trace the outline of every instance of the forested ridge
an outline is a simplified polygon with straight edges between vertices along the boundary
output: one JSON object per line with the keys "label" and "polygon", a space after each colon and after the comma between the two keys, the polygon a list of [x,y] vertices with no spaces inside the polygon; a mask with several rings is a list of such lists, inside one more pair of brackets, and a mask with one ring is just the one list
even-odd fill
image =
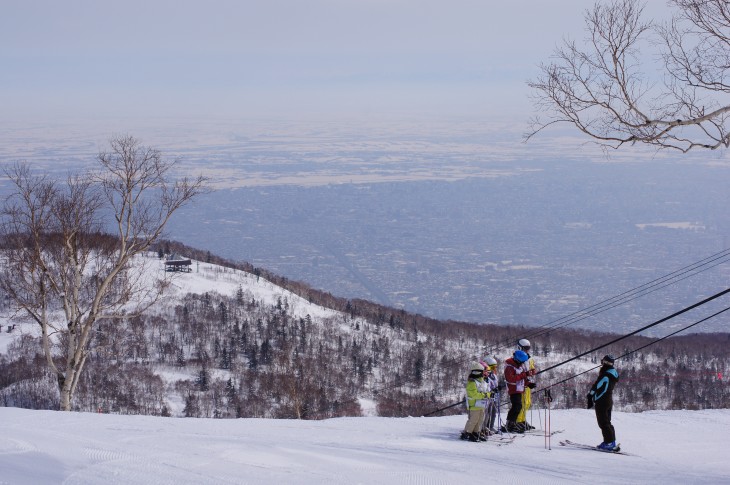
{"label": "forested ridge", "polygon": [[[219,294],[213,284],[208,291],[159,304],[154,310],[133,318],[103,322],[96,331],[74,405],[80,411],[224,418],[251,417],[319,419],[340,416],[358,416],[374,407],[381,416],[421,415],[448,407],[441,413],[462,413],[464,407],[455,404],[462,400],[464,383],[470,363],[485,356],[491,348],[500,363],[510,356],[516,340],[529,333],[531,329],[449,321],[441,321],[364,301],[343,299],[244,263],[235,263],[169,240],[159,244],[159,256],[174,253],[219,266],[221,272],[244,270],[319,305],[339,311],[338,317],[294,317],[287,297],[270,304],[258,300],[242,287],[232,295]],[[619,356],[644,346],[648,346],[616,362],[622,378],[614,393],[618,410],[730,408],[730,389],[727,383],[730,333],[677,336],[649,345],[658,339],[635,336],[541,375],[535,399],[536,410],[545,405],[540,390],[565,380],[551,388],[552,407],[583,407],[585,394],[596,375],[595,370],[570,378],[593,367],[606,352]],[[23,333],[0,358],[0,404],[38,409],[58,409],[58,391],[44,363],[38,338]],[[615,335],[559,327],[531,339],[533,355],[539,368],[543,369],[615,339]]]}

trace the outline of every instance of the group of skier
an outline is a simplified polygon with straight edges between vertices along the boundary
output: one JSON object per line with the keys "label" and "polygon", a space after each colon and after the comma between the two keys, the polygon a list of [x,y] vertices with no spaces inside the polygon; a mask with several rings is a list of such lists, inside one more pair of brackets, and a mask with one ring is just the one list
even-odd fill
{"label": "group of skier", "polygon": [[[504,387],[498,380],[498,361],[491,355],[471,365],[466,385],[466,402],[468,417],[465,427],[461,434],[461,439],[476,442],[487,440],[489,436],[499,432],[506,433],[523,433],[535,428],[525,419],[532,402],[532,391],[536,386],[535,378],[537,371],[534,360],[530,354],[531,346],[529,340],[523,338],[518,341],[517,348],[509,359],[505,360],[503,374],[510,403],[505,424],[501,425],[496,419],[500,401],[500,395]],[[603,436],[603,442],[596,447],[605,451],[618,451],[614,428],[610,421],[613,404],[612,394],[614,386],[618,381],[618,373],[614,367],[615,358],[609,354],[602,358],[599,375],[586,397],[588,409],[595,408],[597,422]]]}
{"label": "group of skier", "polygon": [[492,357],[488,357],[483,361],[472,364],[466,386],[466,402],[468,413],[468,419],[460,439],[478,442],[482,440],[486,440],[489,435],[496,433],[496,416],[498,404],[498,395],[503,386],[498,382],[497,371],[497,361]]}

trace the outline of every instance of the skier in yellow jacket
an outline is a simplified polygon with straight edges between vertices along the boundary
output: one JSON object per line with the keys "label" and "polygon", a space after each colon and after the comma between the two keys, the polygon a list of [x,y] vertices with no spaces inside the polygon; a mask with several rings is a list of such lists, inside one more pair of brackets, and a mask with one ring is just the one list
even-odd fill
{"label": "skier in yellow jacket", "polygon": [[484,368],[479,362],[474,362],[471,367],[466,386],[466,401],[468,412],[468,419],[465,427],[461,435],[461,439],[476,442],[481,441],[480,433],[485,417],[485,409],[489,395],[486,383],[483,376]]}
{"label": "skier in yellow jacket", "polygon": [[518,341],[518,350],[521,350],[527,354],[529,359],[526,365],[533,375],[527,378],[525,385],[525,389],[522,395],[522,408],[516,420],[516,426],[523,431],[527,431],[536,428],[526,421],[527,412],[531,406],[531,390],[535,388],[536,384],[534,375],[537,372],[534,360],[531,355],[530,351],[531,347],[531,342],[527,339],[523,338]]}

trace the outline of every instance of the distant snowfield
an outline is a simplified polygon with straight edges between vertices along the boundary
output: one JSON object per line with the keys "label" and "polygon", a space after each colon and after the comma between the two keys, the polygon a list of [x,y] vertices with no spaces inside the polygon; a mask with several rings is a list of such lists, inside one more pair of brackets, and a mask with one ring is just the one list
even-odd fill
{"label": "distant snowfield", "polygon": [[705,225],[697,222],[662,222],[660,223],[641,223],[634,225],[640,229],[644,229],[648,227],[660,227],[672,229],[698,230],[702,230],[706,229]]}
{"label": "distant snowfield", "polygon": [[298,318],[303,318],[308,314],[313,318],[326,318],[341,315],[341,313],[309,302],[305,299],[268,281],[261,277],[239,270],[192,260],[192,273],[178,273],[174,275],[168,297],[177,294],[181,296],[187,293],[202,294],[209,291],[215,291],[220,294],[233,297],[240,287],[247,297],[256,299],[266,305],[276,305],[279,299],[286,300],[289,306],[289,313]]}
{"label": "distant snowfield", "polygon": [[[304,318],[309,314],[312,318],[323,319],[344,316],[340,312],[311,303],[305,299],[262,278],[243,271],[193,260],[190,273],[165,274],[163,261],[150,254],[136,259],[137,267],[144,272],[143,279],[150,284],[156,279],[161,279],[166,276],[171,278],[171,285],[158,303],[149,309],[148,313],[166,312],[165,303],[173,303],[189,293],[202,294],[212,291],[233,298],[240,287],[247,299],[254,299],[264,305],[276,305],[279,301],[286,302],[289,314],[297,318]],[[0,354],[7,352],[8,345],[22,333],[40,336],[40,329],[35,323],[24,317],[24,313],[20,312],[12,319],[13,313],[9,312],[0,313]],[[7,326],[13,324],[17,325],[15,331],[8,335]],[[63,316],[59,313],[55,318],[59,319]]]}
{"label": "distant snowfield", "polygon": [[[715,484],[730,483],[730,462],[727,448],[730,431],[730,410],[645,412],[640,414],[616,413],[613,419],[622,448],[633,456],[616,455],[561,447],[557,442],[562,439],[595,444],[601,441],[592,410],[564,410],[551,413],[552,429],[565,429],[551,438],[551,448],[547,450],[544,435],[518,437],[512,444],[498,446],[496,440],[474,444],[455,439],[465,422],[465,416],[429,418],[344,418],[316,421],[246,419],[226,420],[109,415],[0,408],[0,484],[269,484],[447,484],[482,483],[509,484],[584,484],[589,483],[646,484]],[[541,425],[535,414],[532,424]]]}

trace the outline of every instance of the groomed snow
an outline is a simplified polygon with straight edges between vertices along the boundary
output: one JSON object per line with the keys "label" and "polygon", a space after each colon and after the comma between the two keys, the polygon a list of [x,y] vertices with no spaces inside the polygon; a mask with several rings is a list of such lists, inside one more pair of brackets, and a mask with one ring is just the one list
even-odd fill
{"label": "groomed snow", "polygon": [[[482,483],[509,484],[575,484],[598,483],[637,484],[651,483],[712,484],[730,483],[730,462],[727,448],[730,431],[730,410],[645,412],[640,414],[614,413],[614,423],[623,448],[633,456],[615,455],[561,447],[557,441],[564,439],[594,444],[601,440],[592,410],[552,411],[552,429],[565,429],[551,438],[551,449],[546,449],[543,435],[518,437],[512,444],[499,446],[495,442],[471,443],[455,439],[465,420],[465,416],[426,418],[345,418],[316,421],[243,419],[231,420],[167,418],[76,413],[0,408],[0,484],[198,484],[447,484]],[[537,415],[533,415],[533,424],[541,425]]]}

